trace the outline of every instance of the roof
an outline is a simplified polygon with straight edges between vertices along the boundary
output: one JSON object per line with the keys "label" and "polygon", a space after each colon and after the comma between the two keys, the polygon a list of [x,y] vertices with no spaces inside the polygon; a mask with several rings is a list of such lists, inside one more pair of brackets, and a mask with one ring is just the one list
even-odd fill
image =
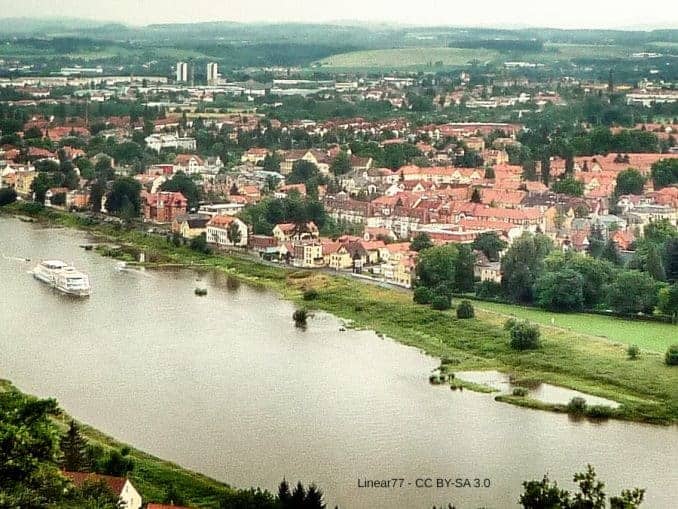
{"label": "roof", "polygon": [[174,161],[176,165],[184,166],[188,166],[191,160],[191,159],[195,160],[196,164],[203,165],[204,163],[203,159],[199,156],[194,154],[177,154]]}
{"label": "roof", "polygon": [[211,226],[220,227],[227,226],[237,220],[237,218],[227,215],[216,215],[207,222],[207,226]]}
{"label": "roof", "polygon": [[75,486],[80,487],[86,482],[88,481],[92,482],[101,481],[105,482],[113,492],[115,495],[120,495],[125,485],[129,480],[125,478],[85,472],[74,472],[64,471],[63,475],[72,481]]}
{"label": "roof", "polygon": [[157,193],[144,193],[143,197],[146,203],[151,206],[160,204],[161,203],[165,206],[185,207],[187,204],[187,200],[181,192],[162,191]]}

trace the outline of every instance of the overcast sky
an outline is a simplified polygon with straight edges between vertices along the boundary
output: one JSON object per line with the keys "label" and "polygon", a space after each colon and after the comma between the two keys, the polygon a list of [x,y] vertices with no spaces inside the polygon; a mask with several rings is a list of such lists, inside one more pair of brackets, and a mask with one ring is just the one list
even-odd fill
{"label": "overcast sky", "polygon": [[117,21],[138,25],[153,23],[212,21],[218,20],[280,22],[294,21],[315,22],[338,20],[381,21],[428,25],[506,26],[510,25],[571,28],[654,27],[678,28],[678,0],[654,0],[648,4],[621,0],[488,0],[481,2],[450,0],[183,0],[19,0],[0,0],[0,17],[26,16],[31,17],[60,16]]}

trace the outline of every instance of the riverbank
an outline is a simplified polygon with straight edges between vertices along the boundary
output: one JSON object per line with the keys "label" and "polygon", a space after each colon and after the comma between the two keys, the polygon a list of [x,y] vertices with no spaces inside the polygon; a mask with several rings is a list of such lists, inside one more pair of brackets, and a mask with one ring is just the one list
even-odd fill
{"label": "riverbank", "polygon": [[[408,293],[382,288],[330,274],[263,265],[252,260],[234,256],[201,254],[182,246],[177,247],[160,238],[110,225],[95,224],[71,214],[38,211],[34,215],[42,221],[56,225],[80,228],[98,236],[102,241],[118,244],[129,256],[143,250],[149,263],[163,262],[197,268],[224,271],[249,283],[267,286],[300,306],[326,311],[350,321],[353,326],[372,329],[405,344],[417,347],[434,356],[440,357],[452,370],[495,369],[618,401],[622,406],[613,414],[615,418],[655,423],[678,423],[678,370],[664,366],[662,353],[644,349],[639,360],[627,360],[624,345],[572,331],[548,327],[542,327],[543,347],[537,351],[517,352],[508,348],[508,337],[502,326],[506,316],[477,307],[474,320],[457,320],[453,312],[441,312],[413,304]],[[310,289],[316,290],[317,296],[313,301],[303,301],[303,293]],[[19,207],[9,207],[6,212],[27,214]]]}

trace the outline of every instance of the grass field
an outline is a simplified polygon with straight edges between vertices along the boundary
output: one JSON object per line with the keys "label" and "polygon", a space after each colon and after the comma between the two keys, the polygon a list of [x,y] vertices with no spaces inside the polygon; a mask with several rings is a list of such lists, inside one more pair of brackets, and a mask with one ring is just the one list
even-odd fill
{"label": "grass field", "polygon": [[536,55],[541,61],[556,60],[565,60],[581,58],[606,58],[629,57],[632,52],[627,48],[616,45],[596,45],[576,44],[550,43],[544,44],[544,52]]}
{"label": "grass field", "polygon": [[552,325],[555,327],[628,345],[636,344],[643,349],[664,353],[671,344],[678,343],[678,327],[667,323],[635,321],[612,317],[590,314],[574,314],[555,313],[533,308],[492,302],[477,301],[473,303],[476,308],[493,312],[508,316],[513,316],[548,326]]}
{"label": "grass field", "polygon": [[557,61],[570,60],[580,58],[620,58],[629,57],[631,53],[630,49],[617,45],[598,45],[546,43],[542,52],[536,53],[515,52],[501,53],[496,50],[437,47],[406,48],[358,51],[334,55],[319,61],[323,68],[336,69],[421,68],[437,62],[442,62],[442,66],[462,66],[475,59],[481,64],[486,62],[501,63],[505,61],[518,60],[547,64]]}
{"label": "grass field", "polygon": [[407,48],[357,51],[330,56],[320,61],[323,68],[413,68],[422,67],[442,61],[442,66],[462,66],[475,59],[482,63],[495,60],[499,57],[499,52],[484,49],[432,48]]}

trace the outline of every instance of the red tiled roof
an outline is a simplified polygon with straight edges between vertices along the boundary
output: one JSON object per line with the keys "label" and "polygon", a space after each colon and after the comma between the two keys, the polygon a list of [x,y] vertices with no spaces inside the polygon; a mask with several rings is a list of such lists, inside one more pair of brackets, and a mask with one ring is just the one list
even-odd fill
{"label": "red tiled roof", "polygon": [[181,192],[162,191],[157,193],[143,193],[143,198],[147,204],[151,206],[160,204],[161,203],[167,207],[183,207],[187,206],[187,200]]}
{"label": "red tiled roof", "polygon": [[85,472],[74,472],[64,471],[63,475],[72,481],[75,486],[80,487],[87,481],[104,481],[116,495],[120,495],[124,487],[128,480],[125,478]]}
{"label": "red tiled roof", "polygon": [[216,215],[211,218],[207,224],[207,226],[223,227],[229,225],[237,219],[233,216],[223,215]]}

